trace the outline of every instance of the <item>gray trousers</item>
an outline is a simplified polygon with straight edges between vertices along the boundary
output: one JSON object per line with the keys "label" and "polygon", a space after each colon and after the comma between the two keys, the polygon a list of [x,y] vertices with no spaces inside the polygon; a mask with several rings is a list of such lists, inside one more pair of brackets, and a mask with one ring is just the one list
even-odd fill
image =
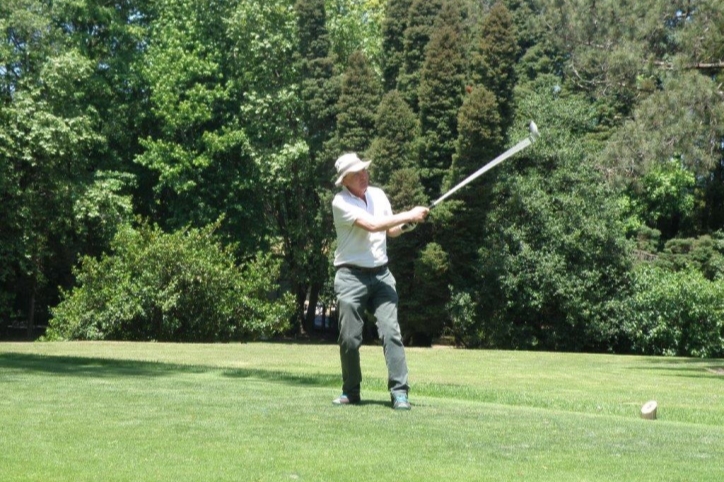
{"label": "gray trousers", "polygon": [[398,298],[395,278],[387,268],[375,274],[352,268],[343,267],[336,271],[334,286],[337,299],[337,310],[339,322],[339,339],[343,384],[342,389],[345,394],[353,396],[359,395],[362,378],[359,350],[363,340],[363,334],[365,310],[369,310],[375,316],[388,371],[388,388],[392,395],[408,392],[408,371],[397,314]]}

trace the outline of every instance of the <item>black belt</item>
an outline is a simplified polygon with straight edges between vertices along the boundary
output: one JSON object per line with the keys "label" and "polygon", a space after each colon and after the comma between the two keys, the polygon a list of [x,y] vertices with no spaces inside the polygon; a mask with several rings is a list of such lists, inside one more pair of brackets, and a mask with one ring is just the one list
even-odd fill
{"label": "black belt", "polygon": [[337,270],[341,268],[346,268],[358,271],[363,273],[376,274],[380,273],[384,271],[388,268],[387,264],[375,267],[362,267],[354,265],[348,264],[337,265],[336,268]]}

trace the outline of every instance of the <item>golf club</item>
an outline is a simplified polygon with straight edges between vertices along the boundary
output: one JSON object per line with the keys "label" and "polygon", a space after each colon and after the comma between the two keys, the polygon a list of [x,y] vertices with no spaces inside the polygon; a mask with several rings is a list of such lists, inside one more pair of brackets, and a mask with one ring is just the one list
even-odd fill
{"label": "golf club", "polygon": [[[429,209],[433,208],[442,202],[456,192],[486,172],[522,150],[526,148],[536,141],[540,134],[535,123],[532,120],[529,125],[530,135],[491,161],[456,185],[439,198],[430,204]],[[402,232],[408,232],[412,230],[416,227],[417,223],[408,223],[401,225]]]}

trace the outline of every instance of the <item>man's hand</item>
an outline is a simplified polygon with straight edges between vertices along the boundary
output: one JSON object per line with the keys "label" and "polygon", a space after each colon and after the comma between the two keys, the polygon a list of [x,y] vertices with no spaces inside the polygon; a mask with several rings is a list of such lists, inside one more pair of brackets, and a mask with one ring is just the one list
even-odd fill
{"label": "man's hand", "polygon": [[422,206],[417,206],[407,212],[410,215],[409,222],[416,223],[423,222],[429,213],[429,208]]}
{"label": "man's hand", "polygon": [[404,214],[409,215],[409,220],[405,223],[398,226],[391,234],[394,237],[399,236],[400,234],[414,230],[419,222],[423,222],[429,213],[430,209],[428,207],[420,206],[415,207]]}

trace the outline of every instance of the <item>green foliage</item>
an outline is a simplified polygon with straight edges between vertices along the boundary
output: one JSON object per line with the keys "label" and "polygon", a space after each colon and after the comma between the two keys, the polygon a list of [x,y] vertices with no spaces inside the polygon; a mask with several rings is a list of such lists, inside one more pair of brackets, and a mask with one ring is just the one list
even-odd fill
{"label": "green foliage", "polygon": [[[216,236],[242,260],[260,251],[277,253],[283,260],[280,277],[295,299],[294,332],[309,330],[317,297],[329,298],[329,259],[334,237],[330,208],[334,159],[344,150],[356,150],[373,159],[373,182],[386,188],[396,211],[424,204],[525,135],[524,124],[535,119],[543,134],[542,141],[480,179],[440,207],[415,231],[388,243],[401,299],[400,319],[412,326],[427,326],[426,313],[437,313],[453,292],[447,318],[460,341],[471,346],[530,346],[572,349],[631,349],[612,306],[628,297],[629,244],[636,244],[635,258],[675,272],[698,271],[711,281],[721,278],[719,233],[724,225],[724,114],[721,69],[724,7],[716,0],[500,0],[269,0],[264,2],[199,0],[133,0],[105,3],[74,0],[7,0],[0,3],[0,313],[0,325],[15,321],[44,324],[62,286],[70,294],[78,257],[101,257],[119,228],[136,215],[169,231],[206,226],[223,217]],[[418,295],[427,289],[417,271],[422,251],[430,273],[444,252],[449,287],[437,285],[424,311]],[[300,328],[305,302],[312,308]],[[381,99],[380,78],[388,95]]]}
{"label": "green foliage", "polygon": [[484,19],[481,26],[481,37],[471,62],[473,71],[472,78],[473,82],[490,90],[494,94],[499,107],[504,133],[511,124],[513,119],[513,90],[516,83],[516,66],[518,58],[518,45],[512,17],[510,13],[503,3],[496,3]]}
{"label": "green foliage", "polygon": [[385,91],[389,91],[397,88],[397,82],[404,60],[404,46],[403,44],[404,34],[407,27],[407,20],[408,12],[413,0],[387,0],[385,8],[385,14],[382,26],[382,53],[383,51],[382,68]]}
{"label": "green foliage", "polygon": [[403,59],[401,71],[398,80],[398,88],[414,111],[418,112],[418,98],[417,91],[420,81],[420,70],[425,58],[425,49],[430,39],[436,18],[442,7],[443,0],[413,0],[407,12],[406,27],[404,31],[403,46]]}
{"label": "green foliage", "polygon": [[[4,171],[2,190],[4,215],[0,217],[3,221],[3,262],[8,267],[0,273],[7,291],[0,298],[0,303],[6,304],[7,315],[17,310],[24,315],[29,327],[46,319],[48,306],[56,301],[58,285],[68,285],[68,275],[75,258],[77,247],[73,225],[73,200],[82,191],[88,172],[93,166],[92,157],[106,141],[99,132],[100,114],[90,103],[93,94],[86,88],[93,75],[92,63],[71,47],[52,56],[50,51],[40,58],[29,57],[38,63],[27,63],[18,70],[23,76],[11,88],[12,102],[2,105],[0,148],[0,161]],[[53,42],[53,36],[49,33],[43,41]]]}
{"label": "green foliage", "polygon": [[694,191],[695,177],[693,173],[684,169],[676,158],[666,163],[660,164],[647,173],[641,181],[642,191],[638,197],[640,208],[639,216],[646,221],[648,225],[657,228],[667,239],[686,226],[691,227],[691,218],[695,205]]}
{"label": "green foliage", "polygon": [[337,111],[336,107],[340,87],[335,79],[336,73],[335,63],[330,51],[330,47],[327,36],[325,2],[321,0],[300,0],[294,5],[298,16],[297,29],[299,40],[299,47],[301,82],[300,96],[302,101],[303,117],[313,162],[322,153],[324,145],[334,134]]}
{"label": "green foliage", "polygon": [[375,137],[366,155],[375,162],[370,166],[376,182],[383,186],[387,186],[391,178],[398,169],[413,168],[415,160],[415,142],[418,132],[417,118],[397,90],[392,90],[384,95],[377,109],[375,119]]}
{"label": "green foliage", "polygon": [[701,188],[697,214],[701,231],[715,231],[724,226],[724,209],[719,208],[724,205],[724,163],[719,162],[705,179],[707,183]]}
{"label": "green foliage", "polygon": [[539,125],[544,125],[539,142],[521,158],[501,168],[508,175],[493,186],[493,197],[499,201],[492,205],[485,218],[485,238],[480,241],[479,281],[473,285],[479,306],[477,323],[465,340],[470,345],[485,335],[487,343],[497,346],[561,350],[611,350],[620,332],[618,320],[613,316],[611,303],[626,286],[626,274],[629,269],[629,248],[610,189],[598,179],[592,165],[585,157],[585,146],[574,131],[592,125],[590,117],[592,113],[580,97],[558,98],[546,83],[541,82],[534,92],[521,92],[520,112],[538,112]]}
{"label": "green foliage", "polygon": [[270,298],[278,289],[274,281],[278,276],[278,263],[267,255],[259,255],[242,266],[237,265],[231,248],[222,246],[213,234],[219,224],[201,229],[188,229],[165,235],[159,228],[143,224],[137,230],[127,225],[117,233],[112,243],[112,253],[99,259],[85,257],[75,273],[79,284],[72,291],[64,293],[64,300],[55,308],[46,338],[50,340],[61,339],[97,340],[218,341],[240,340],[272,335],[284,329],[291,313],[291,300],[287,294],[275,300]]}
{"label": "green foliage", "polygon": [[367,150],[371,144],[375,126],[375,112],[381,98],[381,85],[364,54],[360,51],[356,51],[350,56],[348,66],[343,77],[341,94],[337,105],[338,111],[335,144],[339,152],[356,152],[361,153]]}
{"label": "green foliage", "polygon": [[602,123],[617,122],[621,116],[628,115],[636,104],[638,93],[636,88],[638,75],[643,72],[648,76],[658,76],[649,62],[676,53],[675,32],[679,26],[666,24],[666,19],[674,15],[679,7],[676,3],[662,0],[649,0],[645,2],[630,2],[626,0],[607,0],[592,2],[585,0],[570,0],[563,2],[556,0],[545,0],[541,3],[539,22],[545,27],[545,41],[549,46],[544,50],[563,53],[561,66],[567,83],[578,91],[586,93],[592,101],[601,104]]}
{"label": "green foliage", "polygon": [[[450,170],[449,179],[446,183],[446,190],[450,188],[471,174],[487,162],[493,159],[503,146],[504,131],[495,95],[485,87],[480,86],[472,89],[470,93],[465,98],[459,112],[457,121],[459,134],[455,146],[455,153]],[[467,192],[474,191],[476,186],[471,186]]]}
{"label": "green foliage", "polygon": [[705,235],[695,238],[679,238],[668,240],[656,261],[656,265],[670,271],[696,271],[702,274],[708,281],[724,281],[724,233],[718,231],[713,236]]}
{"label": "green foliage", "polygon": [[297,14],[299,29],[299,39],[298,50],[301,57],[305,59],[323,58],[328,56],[330,47],[329,37],[326,22],[326,11],[325,0],[299,0],[293,5]]}
{"label": "green foliage", "polygon": [[116,172],[96,171],[95,180],[75,202],[73,208],[76,234],[86,242],[82,252],[92,256],[98,256],[107,249],[119,227],[130,223],[133,218],[132,196],[122,193],[135,184],[135,178],[131,174]]}
{"label": "green foliage", "polygon": [[446,308],[446,304],[450,299],[449,288],[449,265],[447,253],[437,243],[430,243],[425,246],[414,263],[414,288],[411,292],[405,306],[408,311],[401,321],[401,328],[409,343],[419,346],[430,346],[434,338],[442,334],[444,327],[448,325],[449,315]]}
{"label": "green foliage", "polygon": [[440,15],[447,14],[442,21],[436,23],[425,51],[425,58],[420,71],[420,81],[418,92],[421,133],[424,139],[424,153],[422,157],[423,181],[427,194],[435,198],[440,191],[444,173],[450,167],[458,135],[457,116],[463,102],[466,68],[462,45],[460,11],[450,11],[453,7],[444,7]]}
{"label": "green foliage", "polygon": [[717,165],[722,155],[721,140],[724,135],[724,109],[716,84],[711,79],[694,72],[686,72],[666,80],[661,89],[644,99],[633,112],[633,118],[627,121],[612,137],[602,154],[603,163],[618,176],[634,183],[657,164],[667,162],[671,159],[678,159],[687,170],[700,177]]}
{"label": "green foliage", "polygon": [[[396,285],[400,300],[399,309],[399,319],[403,332],[403,337],[410,341],[429,343],[429,338],[420,340],[412,340],[411,336],[418,326],[424,329],[430,323],[437,323],[437,321],[428,319],[426,310],[430,307],[418,290],[425,289],[416,273],[419,265],[419,258],[421,251],[425,248],[430,236],[428,223],[424,223],[412,232],[388,240],[388,253],[391,269],[397,281]],[[388,195],[394,212],[406,210],[418,205],[425,205],[428,200],[422,189],[421,180],[418,170],[413,167],[403,167],[394,171],[386,183]],[[408,325],[412,330],[407,330]]]}
{"label": "green foliage", "polygon": [[[497,181],[496,173],[492,172],[470,184],[457,193],[453,201],[448,201],[443,209],[451,211],[443,215],[439,212],[435,213],[436,232],[435,237],[449,254],[453,284],[462,289],[475,277],[474,273],[480,242],[484,237],[486,229],[485,223],[481,222],[481,213],[489,212],[491,204],[495,202],[490,189]],[[458,115],[458,126],[459,133],[456,144],[456,150],[451,167],[446,177],[444,191],[448,190],[491,160],[500,153],[503,146],[503,132],[497,103],[493,94],[487,89],[478,85],[466,97]]]}
{"label": "green foliage", "polygon": [[[284,179],[272,184],[270,194],[276,225],[283,244],[285,259],[285,273],[296,301],[296,310],[292,332],[311,331],[318,297],[328,275],[328,262],[327,255],[332,236],[330,202],[326,202],[330,184],[330,161],[338,155],[333,137],[336,129],[337,107],[341,92],[341,81],[330,44],[325,40],[328,25],[325,1],[297,1],[294,8],[297,13],[297,33],[299,41],[300,118],[293,112],[281,123],[293,128],[293,142],[288,141],[284,147],[270,146],[270,158],[284,160],[280,165]],[[309,39],[317,46],[311,50],[304,47]],[[308,309],[305,317],[303,310],[308,299]]]}
{"label": "green foliage", "polygon": [[362,51],[369,60],[375,71],[380,72],[383,60],[382,49],[382,27],[385,11],[384,0],[326,0],[327,22],[330,40],[330,52],[340,62],[342,67],[348,67],[347,60],[355,51]]}
{"label": "green foliage", "polygon": [[679,2],[678,9],[674,12],[669,12],[670,16],[667,20],[673,24],[677,25],[679,31],[676,39],[680,45],[681,55],[685,57],[687,62],[715,63],[724,59],[724,5],[716,0],[699,0],[695,2]]}
{"label": "green foliage", "polygon": [[478,308],[470,292],[453,290],[449,301],[446,307],[448,311],[451,320],[449,330],[458,345],[468,347],[480,347],[485,346],[487,337],[477,320],[476,312]]}
{"label": "green foliage", "polygon": [[[159,195],[164,192],[182,196],[198,187],[200,183],[200,174],[211,166],[214,160],[210,147],[203,134],[219,128],[219,109],[223,103],[228,102],[230,92],[223,80],[223,54],[216,47],[216,41],[210,33],[211,22],[216,22],[206,8],[195,9],[185,0],[168,0],[161,14],[153,26],[144,74],[151,87],[152,111],[157,122],[159,135],[143,139],[141,143],[145,150],[135,161],[158,174],[158,182],[155,189]],[[192,206],[186,205],[174,206],[168,199],[168,206],[178,225],[188,222],[186,213],[192,210]],[[238,139],[237,149],[244,149],[243,139]]]}
{"label": "green foliage", "polygon": [[645,354],[706,357],[711,358],[724,356],[724,284],[720,281],[709,281],[700,272],[693,270],[684,270],[675,272],[643,264],[634,274],[632,294],[622,302],[621,310],[625,331],[632,341],[632,348],[635,352]]}

